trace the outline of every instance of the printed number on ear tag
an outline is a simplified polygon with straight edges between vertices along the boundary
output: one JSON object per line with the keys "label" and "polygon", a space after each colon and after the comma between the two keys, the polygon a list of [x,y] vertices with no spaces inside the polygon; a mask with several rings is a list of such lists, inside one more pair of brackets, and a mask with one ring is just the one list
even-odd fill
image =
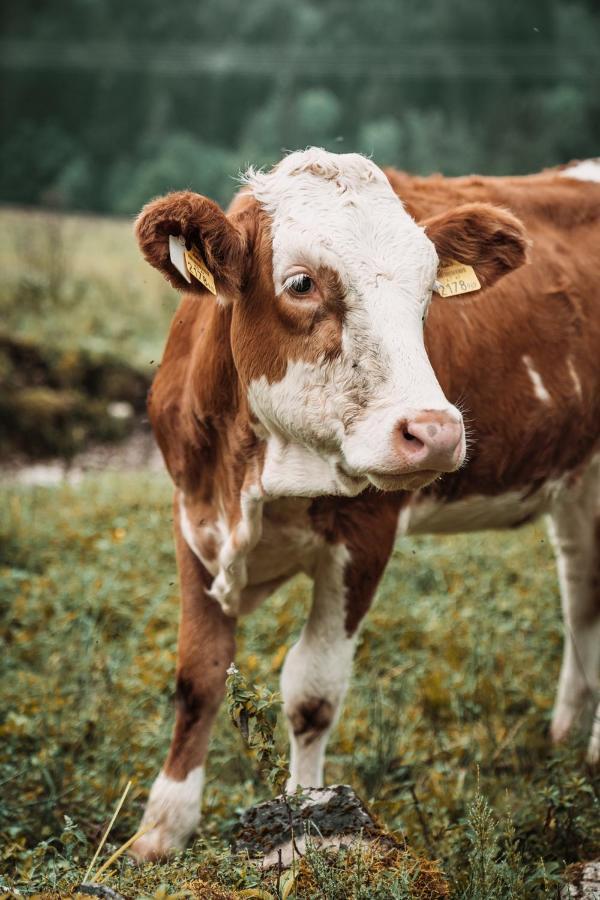
{"label": "printed number on ear tag", "polygon": [[215,296],[217,293],[213,276],[206,267],[197,248],[193,245],[191,250],[184,250],[184,256],[188,271],[208,290]]}
{"label": "printed number on ear tag", "polygon": [[191,275],[216,297],[217,293],[213,276],[206,267],[197,246],[192,246],[191,250],[186,250],[184,238],[180,236],[169,235],[169,251],[171,263],[187,281],[191,283]]}
{"label": "printed number on ear tag", "polygon": [[473,268],[457,261],[450,261],[449,263],[440,267],[438,271],[436,280],[434,283],[434,291],[442,297],[449,297],[476,291],[481,289],[481,285]]}

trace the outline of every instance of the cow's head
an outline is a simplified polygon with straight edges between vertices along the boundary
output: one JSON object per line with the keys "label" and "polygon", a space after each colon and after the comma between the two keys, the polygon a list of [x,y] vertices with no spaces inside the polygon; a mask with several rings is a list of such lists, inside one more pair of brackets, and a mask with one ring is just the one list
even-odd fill
{"label": "cow's head", "polygon": [[444,396],[425,351],[423,329],[440,258],[455,259],[473,266],[484,289],[525,260],[526,242],[521,224],[510,213],[481,203],[462,206],[418,225],[407,213],[383,173],[373,162],[357,154],[337,155],[315,148],[289,155],[268,173],[251,173],[227,216],[214,202],[190,192],[169,195],[146,206],[137,223],[137,234],[143,253],[179,289],[205,291],[199,282],[188,285],[169,261],[168,234],[179,235],[198,247],[217,284],[218,302],[231,305],[231,348],[240,380],[245,385],[258,432],[279,449],[293,446],[328,462],[341,492],[353,493],[371,483],[381,489],[413,489],[459,467],[466,457],[462,415]]}

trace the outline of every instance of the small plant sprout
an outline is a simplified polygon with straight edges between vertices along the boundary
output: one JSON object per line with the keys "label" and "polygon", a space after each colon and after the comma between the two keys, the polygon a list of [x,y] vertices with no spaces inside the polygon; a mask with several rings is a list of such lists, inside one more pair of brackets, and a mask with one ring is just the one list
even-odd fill
{"label": "small plant sprout", "polygon": [[277,713],[282,701],[281,696],[278,692],[272,692],[263,686],[250,685],[233,662],[228,669],[226,682],[228,711],[233,724],[238,728],[246,745],[257,763],[260,775],[274,788],[279,792],[283,792],[286,781],[289,776],[288,762],[285,756],[277,753],[274,734],[277,720]]}

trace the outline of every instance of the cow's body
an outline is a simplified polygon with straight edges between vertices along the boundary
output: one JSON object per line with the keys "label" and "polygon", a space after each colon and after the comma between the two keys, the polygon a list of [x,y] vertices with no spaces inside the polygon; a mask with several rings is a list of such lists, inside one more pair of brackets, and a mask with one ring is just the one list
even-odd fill
{"label": "cow's body", "polygon": [[[582,172],[550,172],[522,178],[422,179],[391,171],[386,175],[414,220],[423,221],[465,204],[486,202],[512,211],[524,224],[532,243],[531,262],[484,292],[433,302],[425,331],[426,349],[444,394],[466,416],[469,464],[416,491],[378,491],[353,482],[332,482],[331,493],[322,487],[329,477],[318,454],[296,441],[270,441],[257,424],[246,381],[239,376],[241,350],[231,341],[233,308],[218,306],[210,295],[185,297],[175,315],[162,365],[152,392],[149,414],[176,488],[175,523],[183,600],[178,677],[178,718],[169,758],[153,789],[145,819],[158,825],[137,843],[138,856],[151,856],[182,844],[197,823],[203,764],[210,725],[222,696],[224,672],[233,657],[235,615],[250,612],[283,581],[302,570],[315,581],[314,604],[305,630],[285,662],[282,685],[292,744],[291,785],[321,783],[325,744],[345,694],[357,632],[398,535],[419,532],[446,532],[518,526],[548,512],[552,518],[568,632],[553,726],[554,738],[564,737],[598,683],[600,638],[600,282],[597,274],[600,239],[600,184],[588,179],[600,170],[591,163]],[[591,760],[600,757],[600,725],[596,723],[588,752]],[[232,208],[245,209],[249,195],[241,194]],[[269,384],[285,380],[281,372]]]}

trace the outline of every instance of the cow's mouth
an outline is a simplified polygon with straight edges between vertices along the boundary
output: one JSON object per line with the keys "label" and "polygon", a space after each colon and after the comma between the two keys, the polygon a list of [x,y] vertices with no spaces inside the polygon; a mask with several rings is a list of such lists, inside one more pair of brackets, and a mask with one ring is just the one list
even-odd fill
{"label": "cow's mouth", "polygon": [[366,489],[369,484],[369,478],[365,475],[360,475],[350,474],[342,464],[337,463],[336,468],[337,479],[344,493],[350,496],[354,496]]}
{"label": "cow's mouth", "polygon": [[440,476],[441,472],[433,470],[422,470],[424,471],[412,472],[401,475],[384,475],[377,473],[368,473],[368,477],[369,481],[372,485],[380,490],[388,492],[397,491],[413,491],[424,487]]}
{"label": "cow's mouth", "polygon": [[371,471],[359,474],[349,472],[345,465],[338,463],[337,468],[338,476],[347,488],[351,488],[351,493],[358,493],[370,485],[382,491],[390,492],[397,491],[413,491],[421,488],[429,484],[440,476],[441,472],[436,470],[425,470],[394,474],[390,474]]}

